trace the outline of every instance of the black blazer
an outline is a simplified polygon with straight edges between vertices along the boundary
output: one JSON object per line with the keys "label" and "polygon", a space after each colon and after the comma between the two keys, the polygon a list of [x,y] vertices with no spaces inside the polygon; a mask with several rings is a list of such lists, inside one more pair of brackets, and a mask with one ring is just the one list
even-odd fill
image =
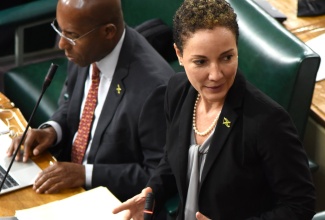
{"label": "black blazer", "polygon": [[[168,80],[175,73],[171,67],[148,43],[141,35],[131,28],[126,27],[126,32],[116,68],[93,139],[88,159],[88,164],[94,164],[92,183],[92,187],[105,186],[119,199],[123,201],[139,193],[146,184],[151,174],[163,155],[163,147],[165,143],[165,136],[166,124],[163,109],[164,96]],[[65,96],[69,98],[62,103],[51,119],[59,123],[63,131],[63,140],[59,145],[62,149],[59,159],[65,161],[70,161],[72,141],[74,135],[78,129],[81,103],[83,98],[85,81],[90,67],[81,67],[69,62]],[[120,94],[116,89],[119,85],[121,89]]]}
{"label": "black blazer", "polygon": [[[246,219],[255,220],[259,219],[268,220],[304,220],[311,219],[314,214],[315,193],[308,165],[308,161],[303,147],[293,123],[285,110],[245,80],[243,76],[238,71],[233,85],[227,96],[215,130],[203,170],[201,184],[199,190],[199,211],[213,220],[241,220]],[[183,215],[187,192],[187,175],[188,151],[190,144],[190,136],[192,128],[192,115],[194,103],[198,93],[190,84],[184,74],[179,73],[170,80],[166,95],[165,108],[167,120],[167,131],[166,152],[148,186],[152,187],[156,196],[157,210],[168,197],[178,192],[180,197],[179,219],[184,219]]]}

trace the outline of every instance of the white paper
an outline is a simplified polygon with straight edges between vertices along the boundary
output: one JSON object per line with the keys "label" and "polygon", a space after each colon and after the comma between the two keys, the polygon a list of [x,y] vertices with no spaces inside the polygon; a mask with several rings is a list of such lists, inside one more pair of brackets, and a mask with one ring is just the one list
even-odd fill
{"label": "white paper", "polygon": [[317,73],[316,80],[317,81],[319,81],[325,79],[325,60],[324,62],[325,56],[325,46],[324,48],[325,42],[325,33],[306,42],[307,47],[308,46],[321,57],[321,61],[319,69]]}
{"label": "white paper", "polygon": [[6,157],[7,157],[7,153],[6,153],[8,148],[10,145],[12,141],[12,140],[9,136],[9,134],[0,134],[0,156],[1,158]]}
{"label": "white paper", "polygon": [[20,220],[70,220],[74,219],[83,220],[102,219],[117,220],[123,219],[124,212],[114,215],[112,212],[113,208],[117,207],[121,202],[105,187],[98,187],[91,190],[86,191],[82,193],[69,197],[65,199],[53,202],[33,208],[21,210],[16,211],[15,216]]}
{"label": "white paper", "polygon": [[10,132],[8,131],[10,131],[8,126],[0,119],[0,134],[5,134]]}

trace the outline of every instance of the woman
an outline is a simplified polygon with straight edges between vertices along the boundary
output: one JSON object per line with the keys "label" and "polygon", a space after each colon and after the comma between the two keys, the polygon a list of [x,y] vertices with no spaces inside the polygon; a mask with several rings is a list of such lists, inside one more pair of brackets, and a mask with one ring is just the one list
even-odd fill
{"label": "woman", "polygon": [[174,30],[175,50],[181,65],[185,68],[185,74],[179,73],[170,80],[166,94],[165,109],[168,127],[165,157],[161,161],[153,176],[142,193],[130,199],[115,209],[113,213],[128,209],[127,219],[143,219],[144,198],[149,191],[155,193],[156,211],[163,207],[166,200],[178,191],[180,199],[178,218],[187,220],[198,219],[229,220],[258,219],[281,220],[310,220],[314,214],[315,193],[306,155],[296,130],[287,112],[281,107],[245,80],[238,68],[238,54],[237,45],[239,33],[236,15],[230,5],[224,0],[185,0],[174,16]]}

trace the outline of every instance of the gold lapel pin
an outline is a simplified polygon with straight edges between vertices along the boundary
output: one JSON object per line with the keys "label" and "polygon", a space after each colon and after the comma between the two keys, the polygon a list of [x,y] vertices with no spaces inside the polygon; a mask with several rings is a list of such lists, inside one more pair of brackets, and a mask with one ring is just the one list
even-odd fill
{"label": "gold lapel pin", "polygon": [[227,128],[231,128],[230,127],[231,122],[225,117],[223,119],[223,126],[224,124]]}
{"label": "gold lapel pin", "polygon": [[116,90],[118,94],[120,94],[122,90],[122,89],[118,83],[116,89]]}

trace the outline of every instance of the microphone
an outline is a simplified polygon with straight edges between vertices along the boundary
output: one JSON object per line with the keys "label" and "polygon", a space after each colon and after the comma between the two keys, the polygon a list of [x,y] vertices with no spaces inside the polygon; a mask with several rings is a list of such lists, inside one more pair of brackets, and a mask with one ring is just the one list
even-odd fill
{"label": "microphone", "polygon": [[7,177],[14,161],[17,155],[20,150],[22,143],[25,138],[27,132],[29,128],[31,120],[32,120],[42,98],[46,90],[50,84],[56,71],[58,67],[58,65],[52,63],[50,67],[43,83],[42,90],[38,100],[33,110],[29,119],[26,127],[23,134],[18,146],[13,155],[12,159],[6,172],[1,183],[0,188],[0,193],[2,189],[2,188]]}
{"label": "microphone", "polygon": [[143,213],[144,213],[144,220],[151,220],[153,215],[154,208],[155,202],[154,194],[152,193],[148,193],[146,197],[145,205]]}
{"label": "microphone", "polygon": [[[55,73],[56,73],[58,66],[58,65],[52,63],[50,67],[43,83],[42,92],[43,94],[48,87],[52,81],[53,78]],[[41,95],[43,95],[42,93]]]}

